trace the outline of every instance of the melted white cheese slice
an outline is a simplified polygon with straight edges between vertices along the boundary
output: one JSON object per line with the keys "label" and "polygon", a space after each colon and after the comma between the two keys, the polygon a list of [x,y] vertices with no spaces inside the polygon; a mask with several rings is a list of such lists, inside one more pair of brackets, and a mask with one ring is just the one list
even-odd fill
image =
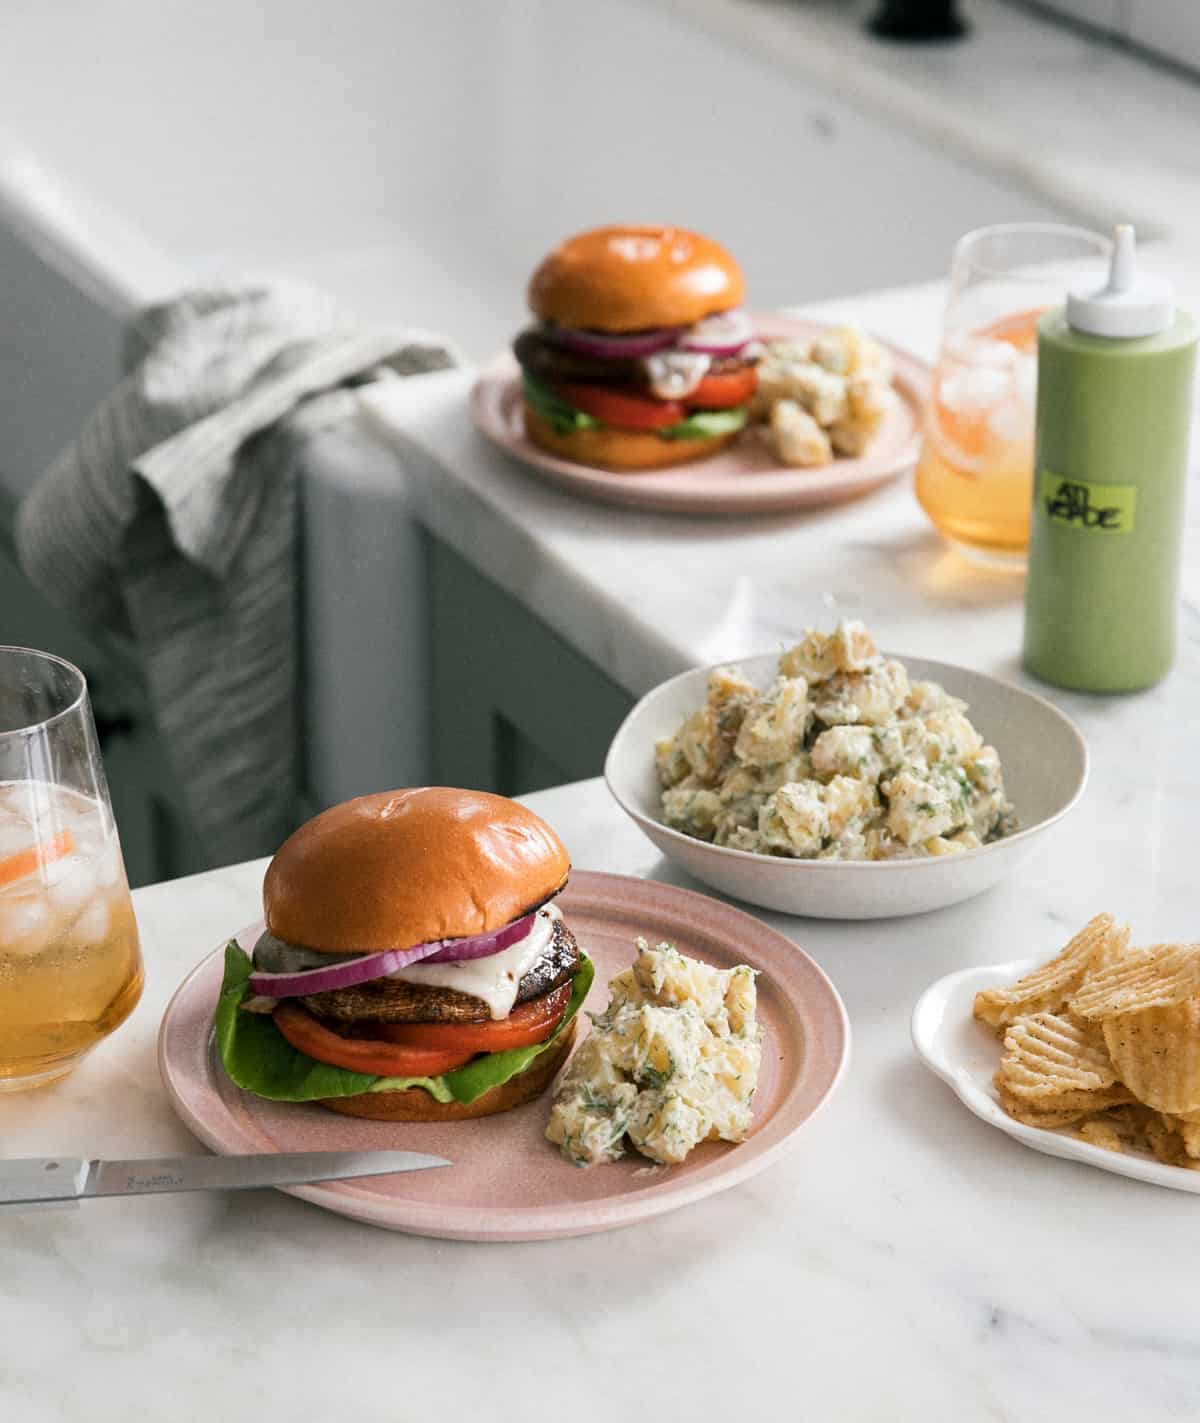
{"label": "melted white cheese slice", "polygon": [[415,963],[386,975],[391,979],[429,988],[442,988],[473,996],[487,1004],[491,1018],[497,1020],[508,1016],[514,1005],[520,981],[550,947],[556,921],[562,918],[561,912],[555,905],[546,905],[537,913],[530,933],[502,952],[487,957],[451,963]]}
{"label": "melted white cheese slice", "polygon": [[661,400],[682,399],[693,392],[707,373],[712,363],[712,357],[706,354],[672,349],[643,358],[643,364],[651,392]]}

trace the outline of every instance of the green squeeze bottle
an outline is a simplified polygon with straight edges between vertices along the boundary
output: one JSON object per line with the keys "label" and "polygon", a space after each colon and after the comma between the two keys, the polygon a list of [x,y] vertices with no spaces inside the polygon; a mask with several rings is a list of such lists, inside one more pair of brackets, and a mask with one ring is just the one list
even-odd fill
{"label": "green squeeze bottle", "polygon": [[1116,228],[1108,284],[1099,290],[1071,292],[1065,307],[1046,313],[1039,322],[1038,379],[1033,502],[1025,612],[1024,664],[1034,676],[1063,688],[1094,692],[1124,692],[1149,687],[1164,678],[1174,660],[1187,459],[1197,328],[1192,319],[1175,308],[1173,288],[1165,279],[1138,273],[1133,227]]}

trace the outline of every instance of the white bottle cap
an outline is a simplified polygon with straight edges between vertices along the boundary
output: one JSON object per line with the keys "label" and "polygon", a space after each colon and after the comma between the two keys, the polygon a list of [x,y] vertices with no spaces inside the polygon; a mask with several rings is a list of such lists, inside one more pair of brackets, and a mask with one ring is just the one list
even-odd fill
{"label": "white bottle cap", "polygon": [[1173,284],[1164,277],[1138,272],[1134,228],[1123,223],[1115,228],[1109,275],[1106,286],[1089,290],[1073,289],[1067,298],[1066,313],[1068,324],[1077,331],[1102,337],[1135,338],[1157,334],[1171,327],[1175,317],[1175,296]]}

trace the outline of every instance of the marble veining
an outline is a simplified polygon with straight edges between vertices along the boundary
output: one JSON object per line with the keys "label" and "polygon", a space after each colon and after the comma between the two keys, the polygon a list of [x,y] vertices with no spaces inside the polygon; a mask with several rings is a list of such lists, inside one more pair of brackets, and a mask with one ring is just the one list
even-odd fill
{"label": "marble veining", "polygon": [[[252,1419],[268,1411],[313,1423],[351,1407],[356,1418],[481,1416],[507,1423],[561,1418],[565,1387],[572,1417],[807,1417],[852,1420],[1186,1419],[1200,1407],[1199,1337],[1186,1242],[1194,1225],[1193,1200],[1034,1154],[977,1121],[916,1059],[907,1040],[907,1012],[925,984],[960,964],[1049,947],[1101,901],[1147,925],[1186,921],[1188,886],[1135,886],[1145,865],[1138,842],[1114,834],[1102,777],[1092,815],[1083,810],[1017,878],[978,900],[935,915],[870,926],[764,917],[805,946],[839,985],[856,1028],[848,1078],[782,1163],[737,1190],[620,1234],[510,1248],[463,1245],[381,1233],[272,1192],[97,1202],[74,1211],[0,1219],[0,1400],[5,1416],[35,1423],[156,1417]],[[169,1111],[153,1065],[156,1027],[174,986],[197,960],[257,912],[262,861],[136,892],[149,972],[146,995],[130,1021],[62,1085],[35,1096],[0,1098],[4,1153],[164,1154],[198,1149]],[[528,802],[560,829],[578,866],[680,881],[592,780],[534,795]],[[1106,838],[1120,841],[1105,874],[1089,863]]]}

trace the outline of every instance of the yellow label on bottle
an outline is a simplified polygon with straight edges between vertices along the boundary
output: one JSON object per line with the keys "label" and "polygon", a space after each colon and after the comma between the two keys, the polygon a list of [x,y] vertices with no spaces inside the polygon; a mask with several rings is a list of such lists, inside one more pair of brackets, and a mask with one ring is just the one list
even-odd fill
{"label": "yellow label on bottle", "polygon": [[1058,474],[1044,468],[1039,471],[1038,506],[1043,516],[1053,525],[1075,528],[1086,532],[1120,534],[1132,532],[1136,524],[1137,486],[1131,485],[1094,483]]}

